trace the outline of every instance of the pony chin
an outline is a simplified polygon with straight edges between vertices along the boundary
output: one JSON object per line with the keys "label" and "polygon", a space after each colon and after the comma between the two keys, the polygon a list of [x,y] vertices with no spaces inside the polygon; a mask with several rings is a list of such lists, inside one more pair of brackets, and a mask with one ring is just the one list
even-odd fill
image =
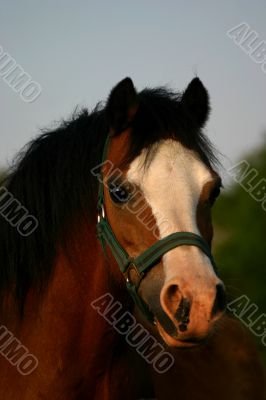
{"label": "pony chin", "polygon": [[171,347],[182,348],[187,349],[197,347],[204,343],[206,338],[198,338],[194,340],[188,341],[190,340],[183,340],[177,337],[178,336],[169,335],[157,319],[154,321],[156,322],[156,326],[161,337],[167,346]]}

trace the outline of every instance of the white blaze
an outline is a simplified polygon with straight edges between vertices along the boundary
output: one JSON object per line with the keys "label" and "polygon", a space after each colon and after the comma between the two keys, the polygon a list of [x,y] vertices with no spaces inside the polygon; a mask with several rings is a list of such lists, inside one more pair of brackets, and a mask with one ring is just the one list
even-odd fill
{"label": "white blaze", "polygon": [[[196,217],[196,212],[199,199],[202,189],[205,184],[213,179],[210,171],[204,163],[197,157],[196,153],[183,147],[180,143],[170,139],[161,142],[148,168],[144,169],[143,166],[146,151],[144,150],[131,164],[127,174],[127,179],[131,182],[137,184],[140,188],[155,217],[161,238],[175,232],[183,231],[187,231],[200,234],[197,226]],[[180,246],[170,251],[164,255],[163,260],[166,282],[178,274],[182,280],[186,280],[189,274],[195,276],[199,279],[199,283],[215,277],[211,264],[207,256],[204,255],[201,250],[194,246]]]}

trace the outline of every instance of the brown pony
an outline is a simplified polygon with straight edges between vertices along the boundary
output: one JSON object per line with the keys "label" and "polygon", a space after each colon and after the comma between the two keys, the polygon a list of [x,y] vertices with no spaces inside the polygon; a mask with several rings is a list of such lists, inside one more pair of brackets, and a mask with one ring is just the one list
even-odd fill
{"label": "brown pony", "polygon": [[[109,400],[149,398],[163,399],[221,399],[240,400],[263,399],[263,373],[252,340],[239,324],[224,315],[225,291],[210,253],[205,249],[210,247],[212,238],[211,208],[219,194],[221,180],[215,169],[216,158],[211,145],[202,131],[209,114],[208,93],[198,78],[194,78],[182,95],[173,93],[164,88],[146,89],[138,94],[128,77],[113,89],[105,106],[98,105],[90,114],[84,111],[52,132],[46,132],[31,143],[22,153],[0,190],[0,252],[1,256],[0,279],[1,311],[0,338],[0,400],[60,399],[65,400]],[[152,263],[143,275],[131,264],[126,273],[121,273],[111,244],[98,239],[96,233],[97,219],[105,218],[109,223],[117,244],[133,260],[158,242],[163,243],[178,232],[193,234],[193,244],[186,237],[183,245],[173,246]],[[145,315],[136,309],[133,317],[133,302],[128,292],[129,284],[135,289],[135,299]],[[97,209],[98,187],[103,186],[103,207]]]}

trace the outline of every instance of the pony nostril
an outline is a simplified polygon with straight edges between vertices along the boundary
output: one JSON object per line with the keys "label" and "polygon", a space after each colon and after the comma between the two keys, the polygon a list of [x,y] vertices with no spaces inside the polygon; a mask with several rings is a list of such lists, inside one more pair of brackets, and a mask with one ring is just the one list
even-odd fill
{"label": "pony nostril", "polygon": [[226,307],[226,293],[223,285],[221,284],[217,284],[216,287],[216,296],[213,307],[211,315],[213,317],[220,312],[224,311]]}
{"label": "pony nostril", "polygon": [[176,303],[180,298],[178,285],[175,284],[168,287],[166,295],[169,302],[174,303]]}
{"label": "pony nostril", "polygon": [[188,329],[188,325],[190,321],[189,318],[191,306],[191,302],[189,298],[183,297],[181,293],[177,284],[169,285],[165,292],[162,300],[166,311],[168,311],[174,320],[174,321],[178,323],[178,328],[180,332],[184,332]]}
{"label": "pony nostril", "polygon": [[179,290],[179,286],[176,284],[173,284],[169,285],[164,293],[162,298],[162,302],[165,308],[169,312],[173,315],[174,315],[180,302],[182,296]]}
{"label": "pony nostril", "polygon": [[191,303],[189,299],[185,298],[182,297],[181,301],[175,314],[175,317],[177,321],[181,323],[182,324],[178,327],[182,330],[182,326],[187,324],[190,322],[189,317],[191,307]]}

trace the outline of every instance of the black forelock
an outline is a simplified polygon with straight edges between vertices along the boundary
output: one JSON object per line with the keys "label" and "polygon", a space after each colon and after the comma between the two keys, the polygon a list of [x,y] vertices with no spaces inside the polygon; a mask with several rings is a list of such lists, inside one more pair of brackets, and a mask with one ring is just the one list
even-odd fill
{"label": "black forelock", "polygon": [[192,118],[188,119],[183,113],[181,105],[181,94],[169,90],[164,87],[150,89],[145,89],[139,93],[139,108],[132,123],[132,130],[130,138],[129,151],[124,160],[126,164],[131,163],[141,151],[144,147],[148,150],[146,154],[146,161],[149,161],[154,149],[154,144],[158,143],[160,140],[173,139],[178,141],[187,148],[195,151],[203,162],[209,167],[214,166],[218,161],[213,147],[209,140],[202,131],[198,129]]}

